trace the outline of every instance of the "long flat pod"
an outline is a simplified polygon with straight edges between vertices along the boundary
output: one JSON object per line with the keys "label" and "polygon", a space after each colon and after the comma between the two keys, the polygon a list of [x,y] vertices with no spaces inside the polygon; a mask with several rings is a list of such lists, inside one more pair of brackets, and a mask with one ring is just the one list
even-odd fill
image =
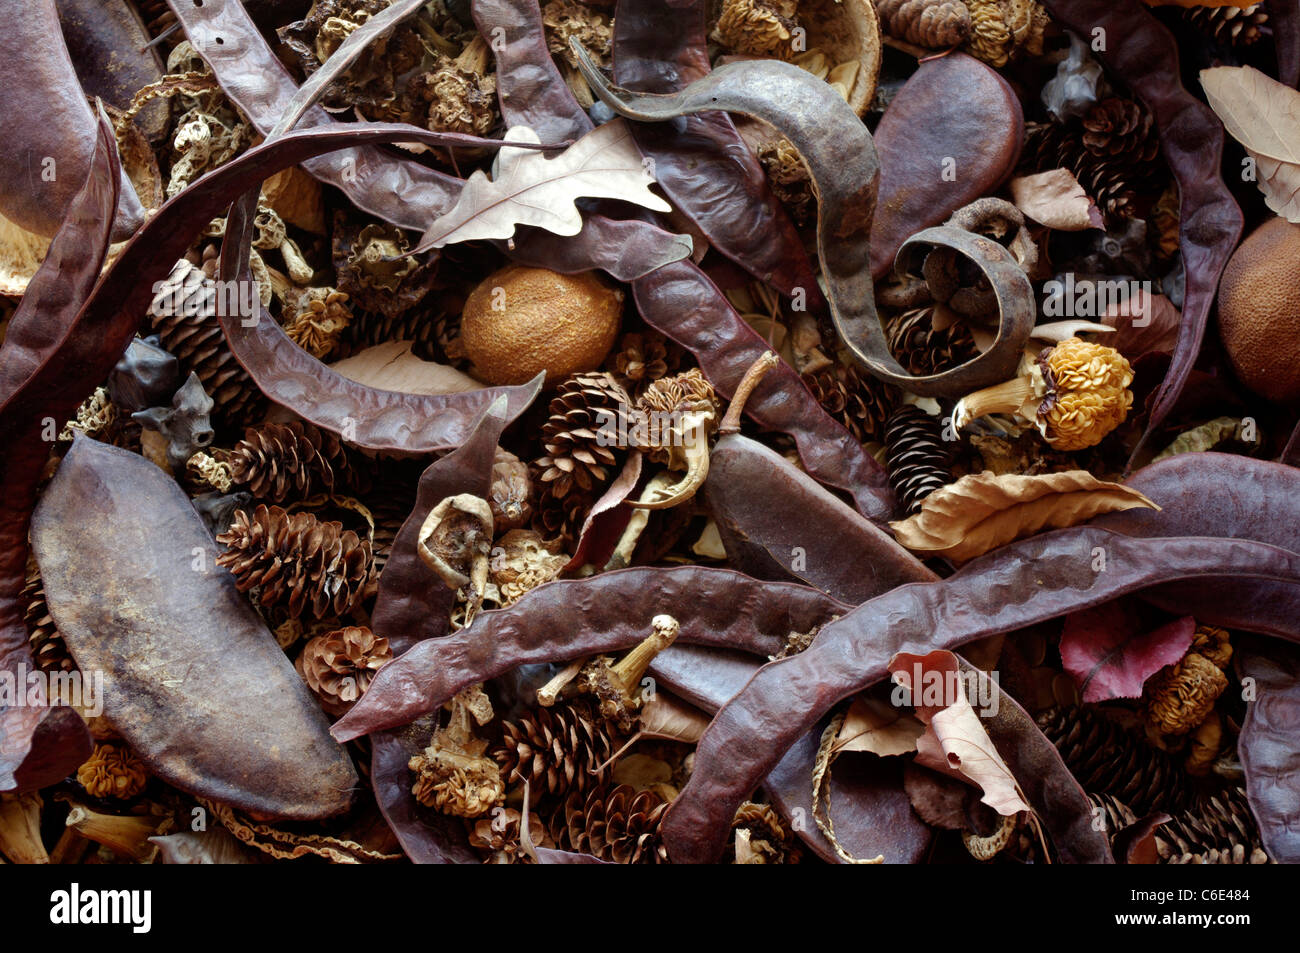
{"label": "long flat pod", "polygon": [[1171,362],[1153,402],[1146,428],[1149,436],[1174,407],[1197,358],[1221,274],[1240,237],[1243,223],[1242,214],[1220,175],[1225,130],[1211,109],[1186,91],[1181,83],[1178,50],[1172,34],[1137,0],[1043,0],[1053,18],[1080,36],[1103,38],[1096,57],[1123,80],[1149,109],[1158,128],[1162,151],[1176,179],[1180,197],[1179,238],[1185,285],[1182,319]]}
{"label": "long flat pod", "polygon": [[911,376],[892,355],[876,309],[870,263],[870,230],[875,212],[879,164],[870,132],[833,89],[797,66],[776,61],[750,61],[726,64],[674,94],[636,93],[611,87],[575,40],[585,78],[602,101],[629,119],[660,123],[680,116],[721,109],[747,115],[771,124],[794,143],[808,167],[818,195],[818,251],[835,328],[855,359],[875,377],[924,396],[956,396],[1012,378],[1035,321],[1036,309],[1031,283],[1006,249],[991,240],[954,227],[934,227],[913,236],[899,251],[899,261],[908,261],[928,246],[951,248],[968,258],[983,272],[996,296],[999,310],[998,336],[988,350],[956,368],[928,376]]}
{"label": "long flat pod", "polygon": [[[888,661],[901,651],[920,655],[939,648],[954,649],[973,640],[1050,619],[1161,583],[1194,578],[1208,585],[1252,577],[1300,582],[1300,555],[1260,543],[1199,538],[1141,540],[1086,527],[1057,531],[1005,546],[940,582],[904,585],[862,605],[822,629],[811,646],[800,654],[765,666],[718,714],[698,746],[694,774],[666,815],[665,835],[671,858],[679,862],[710,862],[720,855],[734,810],[787,750],[837,702],[888,677]],[[1287,631],[1270,633],[1300,640],[1300,619],[1294,619]],[[1223,585],[1223,601],[1232,601],[1232,585]],[[1105,554],[1104,570],[1098,571],[1097,553]]]}
{"label": "long flat pod", "polygon": [[215,799],[263,817],[305,820],[334,816],[348,808],[357,779],[348,755],[329,737],[327,719],[264,622],[238,590],[233,576],[216,563],[218,548],[185,493],[162,470],[136,454],[84,437],[77,439],[45,491],[32,519],[32,540],[51,613],[81,671],[103,673],[103,711],[113,726],[157,776],[188,792]]}
{"label": "long flat pod", "polygon": [[[63,38],[54,0],[34,0],[13,11],[0,35],[0,61],[5,67],[5,93],[0,99],[0,126],[6,137],[2,166],[5,186],[0,192],[0,213],[23,228],[44,236],[54,236],[90,171],[97,135],[97,123],[84,95]],[[113,232],[116,242],[129,237],[142,223],[145,211],[125,174],[120,172],[121,185]]]}

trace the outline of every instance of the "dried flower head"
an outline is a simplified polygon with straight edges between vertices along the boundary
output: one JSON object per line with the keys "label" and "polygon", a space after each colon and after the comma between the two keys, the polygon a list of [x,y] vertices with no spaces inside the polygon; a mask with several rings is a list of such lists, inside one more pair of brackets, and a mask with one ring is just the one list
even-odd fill
{"label": "dried flower head", "polygon": [[725,0],[713,38],[735,53],[775,57],[789,62],[796,52],[793,41],[799,26],[796,18],[797,0]]}
{"label": "dried flower head", "polygon": [[311,638],[298,655],[295,666],[324,709],[332,715],[342,715],[364,694],[378,669],[393,658],[393,654],[387,639],[375,635],[367,626],[350,626]]}
{"label": "dried flower head", "polygon": [[434,733],[430,746],[409,761],[409,767],[417,775],[413,793],[420,802],[444,813],[470,818],[486,814],[504,799],[505,786],[496,762],[485,756],[487,742],[474,736],[474,724],[485,725],[493,718],[491,705],[480,686],[473,686],[456,695],[448,705],[451,712],[447,726]]}
{"label": "dried flower head", "polygon": [[396,291],[403,279],[415,271],[418,265],[416,259],[405,254],[410,248],[408,239],[403,232],[393,226],[382,224],[373,224],[362,229],[347,259],[347,267],[351,270],[362,287],[383,289],[389,291]]}
{"label": "dried flower head", "polygon": [[430,130],[486,136],[497,124],[496,76],[488,72],[491,61],[485,41],[477,36],[455,59],[440,54],[435,69],[421,77],[414,91],[427,104],[427,125]]}
{"label": "dried flower head", "polygon": [[96,744],[91,756],[77,771],[77,780],[92,797],[128,799],[136,797],[145,789],[148,776],[143,764],[124,744],[112,743]]}
{"label": "dried flower head", "polygon": [[[505,808],[494,813],[492,817],[476,821],[469,837],[470,846],[492,853],[489,862],[506,864],[529,861],[521,840],[521,812],[513,808]],[[530,812],[528,816],[529,835],[535,847],[554,848],[554,843],[543,825],[539,816]]]}
{"label": "dried flower head", "polygon": [[668,355],[667,342],[662,336],[650,333],[630,332],[622,337],[617,347],[606,360],[606,369],[610,371],[616,381],[630,393],[634,394],[663,377],[668,371],[667,359]]}
{"label": "dried flower head", "polygon": [[352,314],[346,303],[350,297],[345,293],[329,288],[312,288],[298,304],[299,312],[285,326],[285,331],[294,342],[317,359],[323,359],[331,353],[338,343],[341,334],[351,322]]}
{"label": "dried flower head", "polygon": [[533,588],[555,579],[559,572],[569,560],[569,556],[562,552],[558,541],[547,541],[536,531],[525,529],[513,529],[500,538],[492,562],[491,580],[498,587],[503,605],[511,605]]}
{"label": "dried flower head", "polygon": [[488,580],[493,537],[493,516],[488,502],[469,494],[460,494],[440,501],[427,516],[418,535],[417,550],[422,560],[451,588],[470,587],[473,592],[469,622],[483,598]]}
{"label": "dried flower head", "polygon": [[1227,679],[1222,670],[1207,658],[1195,652],[1189,652],[1184,658],[1174,665],[1163,668],[1149,679],[1144,687],[1144,706],[1148,723],[1160,733],[1166,735],[1184,735],[1199,726],[1211,712],[1217,699],[1227,687]]}
{"label": "dried flower head", "polygon": [[494,520],[494,530],[499,533],[523,527],[531,520],[533,512],[533,485],[528,466],[513,454],[498,448],[496,452],[491,477],[491,487],[488,500]]}
{"label": "dried flower head", "polygon": [[571,39],[576,38],[600,66],[608,66],[612,45],[612,25],[608,14],[573,0],[552,0],[541,8],[548,47],[552,55],[561,59],[572,69],[577,69],[578,61],[570,46]]}

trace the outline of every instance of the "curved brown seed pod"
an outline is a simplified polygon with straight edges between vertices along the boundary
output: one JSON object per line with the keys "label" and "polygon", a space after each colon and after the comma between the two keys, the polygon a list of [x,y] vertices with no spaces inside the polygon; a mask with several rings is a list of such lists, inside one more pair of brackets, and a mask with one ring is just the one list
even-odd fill
{"label": "curved brown seed pod", "polygon": [[935,227],[913,237],[899,252],[901,262],[923,244],[952,248],[974,261],[994,288],[1001,311],[998,338],[990,349],[968,363],[937,375],[912,377],[890,352],[874,303],[874,285],[870,270],[870,232],[875,209],[879,166],[870,132],[833,89],[798,67],[776,61],[751,61],[727,64],[675,94],[636,93],[611,87],[575,40],[584,76],[601,100],[626,118],[659,123],[679,116],[720,109],[748,115],[772,125],[793,142],[807,164],[818,194],[818,249],[836,330],[857,361],[876,377],[924,396],[956,396],[1012,377],[1033,326],[1036,310],[1031,283],[1006,250],[991,240],[951,227]]}
{"label": "curved brown seed pod", "polygon": [[765,446],[737,433],[721,437],[712,452],[705,497],[733,566],[761,578],[795,579],[841,600],[855,605],[905,583],[934,581],[937,576],[893,540],[887,532],[860,515],[780,455]]}
{"label": "curved brown seed pod", "polygon": [[[745,689],[720,710],[697,748],[694,774],[666,815],[665,834],[671,857],[678,862],[709,862],[720,856],[733,812],[790,747],[839,701],[888,677],[888,661],[899,652],[922,654],[938,648],[953,649],[976,639],[1046,620],[1158,584],[1192,577],[1218,586],[1224,603],[1234,602],[1233,581],[1252,577],[1300,583],[1300,555],[1256,542],[1199,538],[1141,540],[1086,527],[1056,531],[1006,546],[970,564],[948,580],[899,587],[862,605],[844,617],[823,627],[810,647],[798,655],[762,667]],[[1268,619],[1253,627],[1300,640],[1300,619],[1292,619],[1279,632]],[[1095,570],[1098,551],[1106,554],[1105,571]]]}
{"label": "curved brown seed pod", "polygon": [[350,740],[375,731],[401,726],[440,706],[464,687],[498,676],[524,664],[563,661],[582,656],[626,650],[644,641],[651,619],[668,607],[682,626],[678,642],[739,649],[763,657],[780,652],[790,632],[809,632],[849,608],[808,587],[779,583],[763,583],[732,571],[698,567],[617,570],[583,580],[561,580],[538,587],[509,608],[481,613],[471,626],[445,638],[424,640],[379,671],[363,699],[332,728],[338,740]]}
{"label": "curved brown seed pod", "polygon": [[[1209,107],[1186,91],[1180,81],[1178,49],[1171,33],[1138,0],[1044,0],[1043,4],[1054,19],[1080,36],[1108,36],[1110,40],[1097,55],[1103,65],[1117,74],[1146,104],[1158,127],[1162,151],[1178,183],[1180,198],[1179,236],[1185,276],[1185,293],[1179,334],[1170,365],[1152,404],[1146,434],[1150,435],[1174,407],[1197,358],[1221,274],[1241,235],[1243,216],[1221,176],[1224,127]],[[1146,440],[1132,451],[1136,458]]]}
{"label": "curved brown seed pod", "polygon": [[[29,231],[46,236],[55,236],[76,195],[88,178],[97,135],[96,120],[86,100],[63,38],[54,0],[36,0],[13,12],[0,36],[0,60],[7,68],[5,95],[0,100],[0,127],[6,134],[3,175],[6,187],[0,191],[0,214]],[[121,172],[121,185],[113,232],[114,241],[124,240],[139,228],[144,218],[144,209],[125,174]]]}
{"label": "curved brown seed pod", "polygon": [[326,716],[247,599],[239,593],[233,576],[215,563],[219,550],[185,493],[165,473],[139,455],[84,437],[77,439],[44,492],[32,520],[32,541],[52,616],[83,672],[102,673],[104,715],[155,774],[181,789],[268,818],[311,820],[337,815],[349,807],[357,780],[349,755],[329,737]]}

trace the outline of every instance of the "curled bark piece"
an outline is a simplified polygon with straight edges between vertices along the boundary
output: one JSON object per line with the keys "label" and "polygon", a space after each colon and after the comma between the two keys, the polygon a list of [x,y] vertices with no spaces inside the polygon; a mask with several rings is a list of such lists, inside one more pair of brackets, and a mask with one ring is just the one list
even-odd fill
{"label": "curled bark piece", "polygon": [[[763,667],[745,689],[721,710],[697,748],[695,773],[666,815],[665,835],[671,858],[678,862],[710,862],[720,855],[733,812],[781,756],[838,701],[887,677],[888,660],[901,651],[920,655],[938,648],[954,648],[979,638],[1029,625],[1160,583],[1195,577],[1204,582],[1242,577],[1300,582],[1300,555],[1259,543],[1199,538],[1139,540],[1090,528],[1074,528],[1050,533],[1003,547],[943,581],[902,586],[861,605],[846,616],[822,628],[813,644],[800,654]],[[1106,553],[1106,572],[1094,570],[1097,551]],[[1294,620],[1285,635],[1300,640],[1300,620]]]}
{"label": "curled bark piece", "polygon": [[682,627],[678,642],[737,648],[763,657],[779,652],[791,632],[809,632],[847,608],[804,586],[760,582],[729,570],[685,567],[618,570],[584,580],[563,580],[539,586],[509,608],[482,613],[472,626],[445,638],[425,640],[380,670],[363,699],[332,729],[339,740],[350,740],[372,732],[403,725],[443,704],[461,689],[504,673],[522,664],[565,661],[577,657],[628,650],[642,641],[653,617],[668,607]]}
{"label": "curled bark piece", "polygon": [[1006,249],[984,237],[953,228],[934,227],[914,236],[898,253],[903,262],[925,245],[955,249],[976,263],[993,288],[1000,308],[999,333],[991,348],[968,363],[937,375],[914,377],[891,354],[874,303],[874,288],[870,268],[870,236],[879,167],[870,133],[843,100],[827,85],[800,68],[776,61],[751,61],[727,64],[675,94],[634,93],[609,86],[585,52],[575,43],[584,76],[602,101],[628,119],[659,123],[679,116],[719,109],[745,114],[768,123],[790,138],[807,164],[819,195],[818,249],[836,330],[857,361],[876,377],[924,396],[953,396],[1003,381],[1014,373],[1037,313],[1031,284]]}
{"label": "curled bark piece", "polygon": [[[62,34],[54,0],[36,0],[11,16],[0,36],[0,60],[9,66],[5,95],[0,101],[0,127],[6,131],[4,178],[6,186],[0,196],[0,214],[29,231],[46,236],[55,236],[89,173],[97,137],[96,120],[83,93]],[[112,235],[116,242],[128,238],[144,221],[144,210],[125,173],[119,170],[120,188]]]}
{"label": "curled bark piece", "polygon": [[[1107,68],[1117,74],[1145,104],[1156,120],[1163,152],[1180,189],[1179,238],[1185,277],[1185,288],[1181,326],[1168,371],[1152,402],[1146,434],[1150,435],[1174,407],[1197,358],[1221,273],[1241,236],[1243,216],[1220,174],[1224,135],[1222,125],[1209,107],[1188,93],[1181,84],[1178,51],[1172,34],[1137,0],[1044,0],[1043,5],[1057,22],[1083,37],[1099,29],[1112,40],[1096,55]],[[1133,452],[1134,458],[1142,449],[1141,443]]]}
{"label": "curled bark piece", "polygon": [[[50,611],[82,671],[103,673],[103,704],[108,720],[156,775],[182,789],[267,818],[310,820],[333,816],[349,808],[357,779],[348,755],[329,738],[327,720],[260,617],[236,588],[234,577],[216,564],[218,549],[183,490],[157,467],[135,454],[86,438],[78,438],[44,493],[32,519],[32,539]],[[87,592],[85,579],[97,579],[95,592]]]}

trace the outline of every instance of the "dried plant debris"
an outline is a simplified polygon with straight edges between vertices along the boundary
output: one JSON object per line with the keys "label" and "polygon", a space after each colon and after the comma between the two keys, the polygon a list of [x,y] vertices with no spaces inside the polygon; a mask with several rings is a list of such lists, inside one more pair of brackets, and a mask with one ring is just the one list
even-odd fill
{"label": "dried plant debris", "polygon": [[[335,0],[41,2],[0,40],[9,144],[0,221],[0,854],[5,862],[658,863],[1262,863],[1300,860],[1297,705],[1300,689],[1300,471],[1296,81],[1300,73],[1300,16],[1288,5],[1036,0]],[[2,686],[27,671],[47,680],[49,704],[17,704]],[[102,706],[63,689],[103,674]]]}

